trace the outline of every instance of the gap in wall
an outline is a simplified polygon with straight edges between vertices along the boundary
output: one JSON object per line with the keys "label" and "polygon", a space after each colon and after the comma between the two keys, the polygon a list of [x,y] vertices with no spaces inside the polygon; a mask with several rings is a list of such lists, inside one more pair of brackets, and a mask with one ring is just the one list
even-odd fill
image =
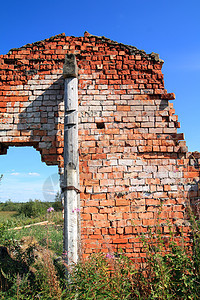
{"label": "gap in wall", "polygon": [[56,193],[60,190],[59,183],[58,166],[48,166],[43,162],[41,162],[41,158],[40,153],[33,148],[34,147],[9,147],[8,151],[6,155],[0,155],[0,174],[4,174],[0,185],[0,202],[4,202],[10,199],[14,202],[26,202],[30,199],[34,200],[37,199],[43,201],[54,201]]}

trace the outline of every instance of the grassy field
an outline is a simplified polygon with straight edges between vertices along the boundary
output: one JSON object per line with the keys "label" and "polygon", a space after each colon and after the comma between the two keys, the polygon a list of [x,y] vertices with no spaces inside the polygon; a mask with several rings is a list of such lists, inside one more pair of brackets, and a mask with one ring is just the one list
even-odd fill
{"label": "grassy field", "polygon": [[[50,214],[46,214],[35,218],[22,217],[18,215],[16,211],[0,211],[0,223],[7,224],[9,228],[6,236],[7,240],[20,240],[26,237],[33,237],[41,246],[48,247],[53,251],[54,251],[56,255],[61,255],[63,251],[63,223],[62,212],[54,212]],[[48,223],[44,225],[38,225],[34,226],[35,223],[43,222],[48,220]],[[26,227],[27,225],[33,225],[27,228]]]}
{"label": "grassy field", "polygon": [[[14,300],[25,299],[61,299],[60,295],[61,291],[60,284],[57,279],[59,273],[60,278],[64,278],[63,265],[59,262],[62,261],[63,245],[63,217],[61,211],[57,211],[47,212],[47,203],[34,202],[24,203],[24,210],[21,204],[14,206],[15,211],[6,211],[4,205],[0,206],[5,210],[0,210],[0,249],[1,253],[0,260],[0,299],[10,299]],[[30,291],[30,285],[36,286]]]}
{"label": "grassy field", "polygon": [[0,223],[4,222],[8,220],[12,220],[12,217],[17,215],[17,212],[15,211],[0,211]]}

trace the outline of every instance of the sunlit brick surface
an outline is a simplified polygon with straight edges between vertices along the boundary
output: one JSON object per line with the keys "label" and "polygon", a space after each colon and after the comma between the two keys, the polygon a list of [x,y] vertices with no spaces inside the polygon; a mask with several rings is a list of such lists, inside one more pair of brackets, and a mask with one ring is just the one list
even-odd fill
{"label": "sunlit brick surface", "polygon": [[41,154],[42,159],[48,165],[58,165],[61,173],[63,169],[64,107],[63,97],[64,91],[64,81],[62,76],[65,54],[72,53],[76,54],[79,71],[79,134],[81,209],[81,236],[83,256],[97,251],[108,252],[121,249],[131,257],[142,258],[141,245],[137,233],[146,232],[149,226],[153,226],[158,222],[162,224],[163,235],[168,235],[167,219],[177,226],[177,236],[181,229],[186,236],[189,230],[185,208],[187,201],[191,201],[195,205],[200,197],[199,190],[200,153],[188,153],[183,134],[177,134],[179,123],[172,104],[168,101],[174,99],[174,94],[168,94],[164,88],[163,75],[161,71],[163,61],[154,53],[149,55],[133,47],[117,43],[105,38],[97,37],[85,33],[84,37],[67,37],[63,34],[43,41],[27,45],[18,49],[13,49],[6,55],[0,55],[0,152],[4,155],[9,146],[33,145]]}

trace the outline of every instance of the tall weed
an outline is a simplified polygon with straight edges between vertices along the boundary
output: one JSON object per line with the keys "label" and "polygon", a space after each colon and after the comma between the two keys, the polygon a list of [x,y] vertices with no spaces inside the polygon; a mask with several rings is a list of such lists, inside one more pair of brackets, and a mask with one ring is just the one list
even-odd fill
{"label": "tall weed", "polygon": [[28,247],[24,248],[19,240],[12,239],[6,241],[7,229],[5,225],[0,226],[0,240],[5,256],[5,260],[1,259],[1,263],[0,267],[1,271],[0,298],[16,300],[21,299],[59,300],[76,299],[96,300],[113,299],[168,300],[166,299],[188,300],[186,299],[196,300],[200,298],[200,230],[199,223],[189,210],[191,227],[191,239],[189,242],[184,236],[184,232],[175,230],[174,226],[168,224],[168,234],[163,233],[163,227],[158,224],[157,226],[149,229],[148,233],[139,237],[143,244],[142,254],[146,253],[146,258],[140,267],[122,253],[94,254],[90,258],[82,260],[69,268],[69,278],[67,282],[64,278],[64,271],[62,261],[55,257],[55,251],[50,250],[50,236],[47,229],[47,241],[44,248],[38,242],[30,243]]}

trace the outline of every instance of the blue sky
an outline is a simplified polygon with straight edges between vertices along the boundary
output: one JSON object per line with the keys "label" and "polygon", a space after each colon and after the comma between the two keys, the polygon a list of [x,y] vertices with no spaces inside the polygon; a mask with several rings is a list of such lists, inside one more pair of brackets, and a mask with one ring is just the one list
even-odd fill
{"label": "blue sky", "polygon": [[[182,125],[178,132],[184,132],[189,151],[200,151],[200,97],[199,93],[200,81],[200,0],[187,1],[173,0],[147,0],[139,1],[133,0],[115,1],[109,0],[93,1],[89,0],[81,1],[71,1],[65,0],[55,1],[49,0],[37,1],[10,1],[2,1],[1,6],[0,31],[0,54],[6,54],[11,48],[15,48],[65,32],[66,35],[83,36],[84,31],[100,36],[102,35],[116,41],[126,44],[132,45],[149,53],[154,52],[159,53],[161,59],[165,61],[163,68],[166,89],[170,92],[174,92],[176,96],[174,103],[175,111]],[[0,189],[0,201],[5,201],[8,197],[15,201],[24,201],[37,198],[45,201],[48,191],[51,199],[57,190],[56,167],[48,167],[41,163],[39,152],[31,148],[11,148],[6,156],[0,156],[0,173],[5,174]]]}
{"label": "blue sky", "polygon": [[46,166],[46,164],[41,162],[40,153],[31,147],[10,147],[8,151],[7,155],[0,156],[0,173],[3,174],[3,177],[0,188],[0,201],[3,202],[9,199],[13,201],[20,202],[28,201],[30,199],[37,199],[49,201],[54,201],[56,192],[59,190],[59,185],[58,168],[55,166]]}

